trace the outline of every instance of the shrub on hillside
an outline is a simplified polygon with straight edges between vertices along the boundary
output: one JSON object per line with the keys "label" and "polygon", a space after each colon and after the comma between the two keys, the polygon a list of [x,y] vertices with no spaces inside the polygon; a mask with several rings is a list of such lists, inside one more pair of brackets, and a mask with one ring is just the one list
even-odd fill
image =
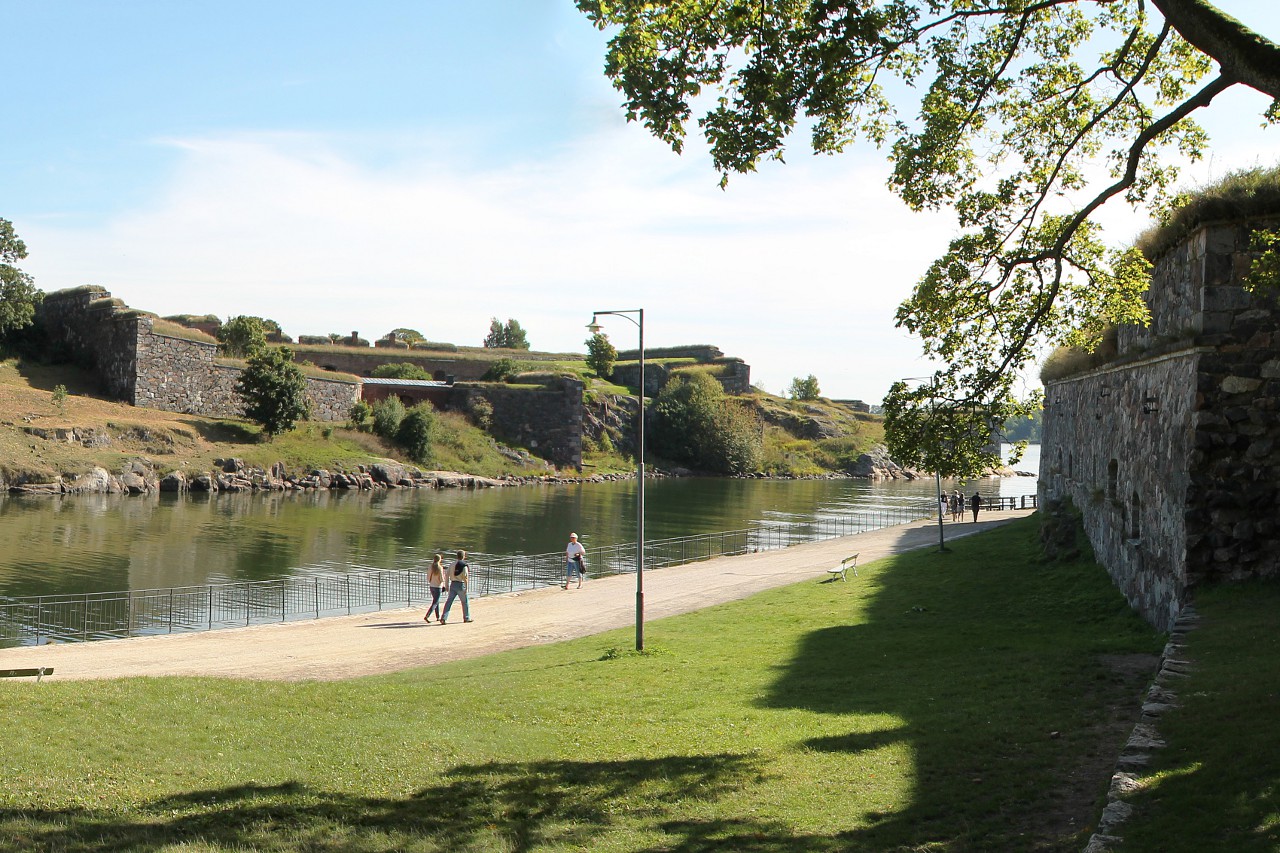
{"label": "shrub on hillside", "polygon": [[789,395],[793,400],[812,401],[819,399],[820,393],[818,379],[811,373],[805,378],[793,378],[789,390]]}
{"label": "shrub on hillside", "polygon": [[409,409],[403,416],[396,433],[396,441],[414,461],[424,465],[429,461],[431,453],[431,442],[435,427],[436,419],[435,410],[429,402],[422,402]]}
{"label": "shrub on hillside", "polygon": [[500,358],[493,362],[481,377],[481,381],[498,382],[505,382],[520,371],[520,366],[515,360],[508,358]]}
{"label": "shrub on hillside", "polygon": [[487,431],[492,427],[494,411],[492,403],[485,398],[476,396],[470,399],[467,405],[467,413],[472,423],[480,429]]}
{"label": "shrub on hillside", "polygon": [[372,408],[373,426],[374,433],[381,437],[391,441],[395,441],[401,424],[406,414],[406,409],[401,400],[395,396],[391,396],[375,403]]}
{"label": "shrub on hillside", "polygon": [[358,400],[349,411],[349,418],[353,429],[361,431],[367,431],[369,427],[369,422],[373,414],[373,410],[369,403],[363,400]]}
{"label": "shrub on hillside", "polygon": [[306,380],[302,371],[292,360],[292,353],[286,346],[264,350],[252,356],[235,384],[243,401],[245,416],[262,426],[264,433],[270,437],[292,430],[298,421],[307,417],[310,405],[306,392]]}
{"label": "shrub on hillside", "polygon": [[719,382],[704,372],[675,375],[657,396],[653,405],[653,445],[656,452],[665,457],[702,470],[723,474],[743,473],[758,470],[762,443],[759,422],[736,401],[728,398]]}
{"label": "shrub on hillside", "polygon": [[224,354],[232,357],[251,358],[265,349],[267,341],[267,332],[261,318],[243,315],[239,315],[231,318],[217,330],[216,337]]}
{"label": "shrub on hillside", "polygon": [[386,378],[416,380],[431,380],[431,375],[419,365],[407,362],[380,364],[372,372],[372,376],[376,378]]}
{"label": "shrub on hillside", "polygon": [[616,349],[611,343],[607,335],[600,333],[596,333],[586,340],[587,350],[586,364],[600,379],[608,379],[618,358],[618,353]]}

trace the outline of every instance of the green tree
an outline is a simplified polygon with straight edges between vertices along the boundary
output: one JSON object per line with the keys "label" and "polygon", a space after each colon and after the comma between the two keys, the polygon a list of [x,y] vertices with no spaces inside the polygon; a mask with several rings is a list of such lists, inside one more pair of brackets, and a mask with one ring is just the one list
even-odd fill
{"label": "green tree", "polygon": [[251,358],[267,348],[267,331],[262,318],[251,316],[239,315],[231,318],[217,329],[216,336],[222,350],[228,356],[244,358]]}
{"label": "green tree", "polygon": [[394,339],[411,345],[425,340],[424,336],[418,330],[407,328],[395,328],[387,336]]}
{"label": "green tree", "polygon": [[422,402],[408,409],[400,423],[396,435],[396,441],[414,461],[424,465],[430,461],[431,449],[431,441],[436,425],[436,417],[435,410],[429,402]]}
{"label": "green tree", "polygon": [[[1265,120],[1280,118],[1280,46],[1203,0],[1047,0],[1005,3],[985,0],[740,0],[710,4],[695,0],[576,0],[597,27],[613,29],[605,69],[625,98],[625,113],[680,152],[696,101],[708,107],[697,121],[723,185],[731,173],[753,172],[764,159],[781,159],[796,127],[807,127],[815,152],[838,153],[861,138],[890,150],[890,186],[915,210],[953,206],[962,230],[898,310],[897,324],[921,337],[926,356],[946,364],[926,387],[895,386],[885,427],[909,444],[922,418],[931,412],[947,424],[990,422],[1029,412],[1039,401],[1014,399],[1017,377],[1043,343],[1092,342],[1107,323],[1146,321],[1140,295],[1149,277],[1141,256],[1106,251],[1093,216],[1114,196],[1158,210],[1165,204],[1177,175],[1166,154],[1202,156],[1207,138],[1192,118],[1230,88],[1244,86],[1272,96]],[[1093,164],[1106,160],[1112,176],[1094,180]]]}
{"label": "green tree", "polygon": [[33,278],[13,264],[27,257],[27,249],[24,242],[18,237],[10,221],[0,218],[0,337],[31,325],[34,317],[36,307],[44,296],[35,286]]}
{"label": "green tree", "polygon": [[430,380],[431,376],[425,369],[416,364],[406,362],[381,364],[372,370],[372,377],[417,380]]}
{"label": "green tree", "polygon": [[393,395],[374,403],[372,408],[373,424],[374,433],[390,441],[395,441],[401,424],[405,416],[406,409],[399,397]]}
{"label": "green tree", "polygon": [[527,339],[527,334],[519,322],[514,319],[509,319],[504,325],[496,317],[491,319],[490,331],[483,341],[483,346],[487,348],[530,349],[530,345]]}
{"label": "green tree", "polygon": [[605,333],[594,333],[586,341],[587,351],[586,364],[600,379],[607,379],[611,374],[619,354]]}
{"label": "green tree", "polygon": [[811,374],[805,378],[793,378],[789,390],[789,395],[793,400],[812,401],[819,399],[820,395],[818,379]]}
{"label": "green tree", "polygon": [[481,377],[481,381],[498,382],[504,382],[520,371],[520,365],[511,358],[500,358],[493,361]]}
{"label": "green tree", "polygon": [[706,372],[691,372],[674,375],[658,394],[652,407],[652,437],[654,450],[663,456],[699,469],[723,474],[746,473],[758,469],[762,444],[759,425],[737,402],[728,398],[719,382]]}
{"label": "green tree", "polygon": [[349,418],[352,428],[359,431],[367,431],[368,423],[372,415],[372,408],[366,400],[361,399],[356,401],[349,410]]}
{"label": "green tree", "polygon": [[243,401],[245,416],[261,426],[268,438],[292,430],[298,421],[308,416],[310,406],[306,391],[306,380],[302,371],[293,361],[292,352],[287,346],[262,350],[251,356],[236,383],[237,390]]}

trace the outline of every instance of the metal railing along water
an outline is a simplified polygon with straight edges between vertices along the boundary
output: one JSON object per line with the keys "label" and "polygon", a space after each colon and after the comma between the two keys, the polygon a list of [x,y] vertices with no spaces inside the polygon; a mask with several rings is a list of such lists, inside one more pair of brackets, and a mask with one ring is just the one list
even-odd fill
{"label": "metal railing along water", "polygon": [[[214,583],[200,586],[11,598],[0,596],[0,646],[27,645],[199,631],[354,614],[425,604],[431,596],[426,581],[427,560],[421,558],[400,569],[357,567],[331,574],[310,574],[263,581]],[[845,536],[932,517],[937,507],[930,501],[889,509],[817,516],[799,521],[784,518],[753,523],[744,529],[645,541],[645,569],[657,569],[720,557],[780,549],[798,544]],[[564,554],[560,551],[533,555],[503,555],[469,552],[470,576],[469,595],[477,597],[534,589],[563,582]],[[636,567],[635,542],[591,548],[588,568],[591,575],[633,573]],[[1013,500],[991,499],[990,509],[1014,509]]]}

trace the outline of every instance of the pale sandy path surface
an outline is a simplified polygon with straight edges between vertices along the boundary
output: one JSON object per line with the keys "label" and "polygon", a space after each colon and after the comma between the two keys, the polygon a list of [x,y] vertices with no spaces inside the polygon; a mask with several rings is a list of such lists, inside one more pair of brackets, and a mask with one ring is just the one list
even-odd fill
{"label": "pale sandy path surface", "polygon": [[[631,574],[588,579],[581,589],[550,588],[481,598],[471,603],[474,622],[466,625],[456,602],[448,625],[424,623],[422,607],[340,617],[184,634],[0,649],[0,669],[54,666],[56,680],[185,675],[270,680],[335,680],[420,667],[510,649],[591,635],[635,624],[635,577]],[[779,550],[713,560],[645,572],[645,622],[742,598],[772,587],[804,581],[818,582],[828,579],[825,569],[857,551],[860,564],[916,548],[937,546],[937,523],[932,520]],[[1031,510],[994,514],[977,523],[946,523],[947,540],[987,529],[1030,514]]]}

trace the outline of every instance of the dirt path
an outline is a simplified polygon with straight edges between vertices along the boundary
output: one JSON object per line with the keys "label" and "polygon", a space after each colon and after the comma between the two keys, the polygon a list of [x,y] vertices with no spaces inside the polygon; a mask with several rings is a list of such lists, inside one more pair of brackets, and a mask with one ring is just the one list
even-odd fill
{"label": "dirt path", "polygon": [[[423,623],[423,607],[323,619],[185,634],[0,649],[0,668],[52,666],[57,680],[180,675],[269,680],[333,680],[389,672],[489,654],[493,652],[591,635],[635,624],[635,575],[590,578],[581,589],[562,590],[558,587],[482,598],[472,603],[473,623],[465,624],[456,603],[448,625]],[[765,589],[806,580],[816,582],[828,578],[824,570],[857,551],[862,563],[937,543],[937,523],[924,521],[780,550],[712,560],[645,573],[645,622],[745,597]],[[946,539],[981,531],[1031,513],[1017,510],[977,523],[946,524]]]}

